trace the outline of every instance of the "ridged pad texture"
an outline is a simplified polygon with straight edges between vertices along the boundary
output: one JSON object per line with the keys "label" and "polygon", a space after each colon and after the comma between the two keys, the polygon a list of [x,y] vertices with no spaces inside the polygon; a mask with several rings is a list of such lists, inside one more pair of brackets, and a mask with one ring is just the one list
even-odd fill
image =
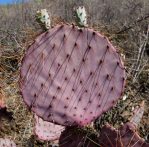
{"label": "ridged pad texture", "polygon": [[54,123],[49,122],[45,121],[37,116],[36,114],[35,116],[35,124],[34,131],[38,138],[42,140],[47,140],[49,141],[59,139],[60,136],[62,131],[65,129],[63,126],[54,124]]}
{"label": "ridged pad texture", "polygon": [[124,87],[125,77],[125,72],[123,64],[116,50],[107,39],[107,38],[92,30],[87,28],[80,29],[72,25],[59,25],[38,36],[34,43],[29,47],[23,60],[21,70],[20,88],[25,102],[30,108],[33,111],[44,120],[57,123],[63,125],[75,125],[77,124],[82,126],[87,124],[94,120],[103,113],[113,106],[121,95]]}

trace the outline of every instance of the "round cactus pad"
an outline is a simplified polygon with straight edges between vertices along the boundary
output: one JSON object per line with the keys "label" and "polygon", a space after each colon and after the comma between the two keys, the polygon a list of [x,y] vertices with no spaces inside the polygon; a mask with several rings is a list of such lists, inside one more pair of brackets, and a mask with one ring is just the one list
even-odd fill
{"label": "round cactus pad", "polygon": [[55,27],[37,37],[33,44],[29,47],[22,62],[21,70],[20,87],[24,100],[31,110],[46,121],[53,122],[66,126],[75,125],[84,126],[94,120],[113,106],[120,97],[124,88],[125,78],[125,70],[119,55],[116,50],[108,40],[107,38],[91,29],[85,28],[81,29],[72,25],[59,25]]}

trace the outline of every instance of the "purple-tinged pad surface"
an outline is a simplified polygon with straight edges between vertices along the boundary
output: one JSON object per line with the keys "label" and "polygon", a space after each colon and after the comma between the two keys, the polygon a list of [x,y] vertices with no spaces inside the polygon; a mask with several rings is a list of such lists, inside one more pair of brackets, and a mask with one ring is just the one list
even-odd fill
{"label": "purple-tinged pad surface", "polygon": [[136,130],[136,128],[133,123],[127,123],[123,125],[120,129],[116,129],[109,125],[106,125],[102,128],[99,139],[100,143],[101,146],[108,147],[149,147],[149,144],[144,141],[145,140],[141,138],[138,134]]}
{"label": "purple-tinged pad surface", "polygon": [[51,141],[59,139],[60,136],[62,131],[65,129],[63,126],[57,125],[56,124],[45,121],[37,116],[37,115],[34,116],[35,120],[35,123],[34,132],[37,137],[41,140]]}
{"label": "purple-tinged pad surface", "polygon": [[16,144],[11,140],[6,138],[4,139],[5,138],[0,138],[0,147],[16,147]]}
{"label": "purple-tinged pad surface", "polygon": [[85,133],[80,131],[79,130],[78,132],[76,127],[72,127],[70,128],[66,128],[64,132],[61,135],[59,141],[59,147],[99,147],[99,144],[94,140],[89,137],[88,134]]}
{"label": "purple-tinged pad surface", "polygon": [[20,88],[24,101],[32,111],[45,120],[50,122],[54,122],[58,124],[67,126],[76,125],[84,126],[94,120],[115,105],[115,104],[123,92],[125,80],[125,69],[119,55],[116,50],[108,40],[107,38],[91,29],[86,28],[80,29],[72,25],[59,25],[37,37],[35,41],[28,49],[22,62],[20,81]]}

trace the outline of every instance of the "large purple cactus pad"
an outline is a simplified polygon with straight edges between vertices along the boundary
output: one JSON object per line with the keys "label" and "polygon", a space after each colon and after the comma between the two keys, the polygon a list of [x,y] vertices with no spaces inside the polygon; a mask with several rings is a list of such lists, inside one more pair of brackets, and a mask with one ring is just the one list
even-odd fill
{"label": "large purple cactus pad", "polygon": [[116,50],[108,40],[107,38],[96,32],[91,29],[86,28],[80,29],[72,25],[59,25],[40,35],[28,49],[22,63],[21,71],[20,88],[25,102],[29,107],[33,111],[44,120],[57,123],[63,125],[80,125],[82,126],[87,124],[94,120],[113,106],[121,95],[124,87],[125,79],[125,72],[124,67],[119,55]]}

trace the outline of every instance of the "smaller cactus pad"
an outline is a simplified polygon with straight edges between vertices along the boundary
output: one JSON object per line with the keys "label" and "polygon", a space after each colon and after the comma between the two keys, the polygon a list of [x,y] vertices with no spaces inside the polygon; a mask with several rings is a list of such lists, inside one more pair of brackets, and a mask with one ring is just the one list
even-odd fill
{"label": "smaller cactus pad", "polygon": [[0,147],[16,147],[16,144],[11,140],[5,138],[4,140],[4,138],[0,138]]}
{"label": "smaller cactus pad", "polygon": [[59,139],[61,133],[64,129],[64,127],[59,125],[58,125],[45,121],[37,116],[36,114],[35,116],[35,126],[34,131],[38,138],[42,140],[52,141],[55,140]]}
{"label": "smaller cactus pad", "polygon": [[134,147],[149,147],[149,144],[144,141],[145,140],[141,138],[136,131],[136,128],[133,123],[127,122],[129,123],[124,124],[121,128],[117,129],[116,129],[109,125],[105,125],[102,129],[100,134],[101,134],[99,138],[100,144],[101,146],[110,147],[129,147],[127,146]]}
{"label": "smaller cactus pad", "polygon": [[59,25],[55,27],[37,37],[34,43],[29,47],[23,60],[21,68],[20,87],[25,103],[29,106],[29,108],[44,120],[62,125],[70,126],[71,125],[78,125],[83,126],[89,123],[114,106],[117,101],[120,97],[124,88],[125,78],[125,70],[119,55],[116,50],[108,40],[107,38],[91,29],[87,28],[81,29],[72,25]]}

